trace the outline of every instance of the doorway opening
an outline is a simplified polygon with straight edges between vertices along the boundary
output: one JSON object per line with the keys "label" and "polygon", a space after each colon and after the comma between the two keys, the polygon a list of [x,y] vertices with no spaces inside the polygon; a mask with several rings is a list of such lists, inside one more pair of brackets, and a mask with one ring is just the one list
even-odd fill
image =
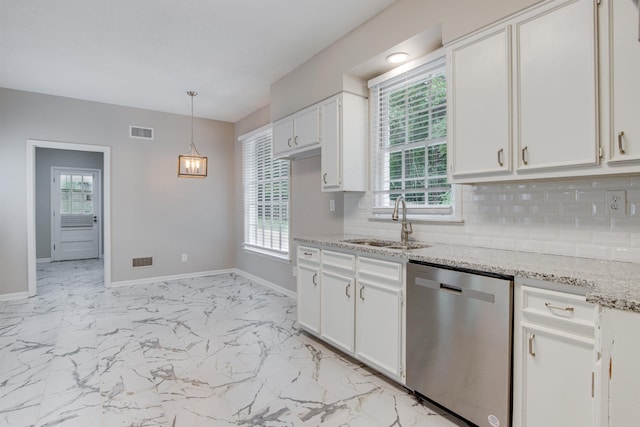
{"label": "doorway opening", "polygon": [[[37,262],[70,259],[98,258],[102,256],[104,263],[104,286],[109,287],[111,283],[110,194],[110,147],[105,146],[36,140],[27,140],[27,208],[28,292],[31,297],[37,293]],[[44,151],[54,151],[60,156],[72,157],[73,154],[100,157],[102,168],[82,168],[67,164],[56,165],[50,164],[46,166],[47,171],[43,173],[41,162],[35,160]],[[43,179],[46,183],[47,200],[43,207],[42,186]],[[64,246],[64,250],[58,252],[60,243]],[[45,211],[45,220],[41,219],[43,208]],[[53,213],[56,208],[57,218]]]}

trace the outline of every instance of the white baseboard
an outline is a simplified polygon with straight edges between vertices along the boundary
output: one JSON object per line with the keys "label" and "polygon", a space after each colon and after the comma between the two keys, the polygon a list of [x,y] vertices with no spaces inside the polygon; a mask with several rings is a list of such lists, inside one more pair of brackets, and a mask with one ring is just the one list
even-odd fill
{"label": "white baseboard", "polygon": [[112,282],[110,288],[156,283],[158,282],[192,278],[205,276],[226,274],[235,273],[235,269],[225,269],[221,270],[215,270],[199,272],[162,276],[159,276],[147,278],[124,281]]}
{"label": "white baseboard", "polygon": [[4,294],[0,295],[0,301],[7,301],[11,300],[28,298],[29,296],[28,292],[18,292],[14,293]]}
{"label": "white baseboard", "polygon": [[289,297],[296,299],[296,293],[288,289],[282,287],[259,277],[251,274],[239,269],[234,269],[235,273],[257,283]]}
{"label": "white baseboard", "polygon": [[37,258],[36,261],[36,263],[51,263],[52,261],[52,259],[50,258]]}
{"label": "white baseboard", "polygon": [[234,273],[275,291],[284,295],[296,299],[296,293],[257,276],[251,274],[239,269],[234,268],[232,269],[224,269],[182,274],[154,277],[124,281],[112,282],[110,288],[122,287],[155,283],[167,281],[199,277]]}

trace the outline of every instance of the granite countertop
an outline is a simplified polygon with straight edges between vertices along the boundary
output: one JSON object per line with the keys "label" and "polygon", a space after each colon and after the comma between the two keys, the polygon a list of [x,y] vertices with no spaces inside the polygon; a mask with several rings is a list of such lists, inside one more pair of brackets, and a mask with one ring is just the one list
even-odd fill
{"label": "granite countertop", "polygon": [[587,301],[608,307],[631,311],[640,312],[640,264],[564,256],[441,244],[436,244],[422,249],[402,250],[360,245],[344,242],[345,239],[364,238],[369,236],[346,236],[305,236],[293,238],[298,243],[318,246],[339,248],[373,254],[442,265],[546,281],[588,288],[586,295]]}

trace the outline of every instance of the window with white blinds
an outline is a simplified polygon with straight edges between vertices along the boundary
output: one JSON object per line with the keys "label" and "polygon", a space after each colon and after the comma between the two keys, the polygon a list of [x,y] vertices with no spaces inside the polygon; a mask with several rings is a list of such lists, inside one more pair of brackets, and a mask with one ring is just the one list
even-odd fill
{"label": "window with white blinds", "polygon": [[246,249],[264,252],[282,257],[288,256],[289,250],[289,182],[290,174],[288,161],[274,160],[272,154],[272,128],[269,126],[241,137],[243,161],[244,236],[244,245]]}
{"label": "window with white blinds", "polygon": [[386,79],[382,76],[369,82],[372,102],[373,179],[374,211],[392,208],[398,196],[404,196],[411,211],[419,214],[450,215],[453,210],[453,194],[451,186],[447,181],[447,153],[446,136],[447,132],[446,79],[445,58],[439,57],[400,74],[391,72],[393,76]]}

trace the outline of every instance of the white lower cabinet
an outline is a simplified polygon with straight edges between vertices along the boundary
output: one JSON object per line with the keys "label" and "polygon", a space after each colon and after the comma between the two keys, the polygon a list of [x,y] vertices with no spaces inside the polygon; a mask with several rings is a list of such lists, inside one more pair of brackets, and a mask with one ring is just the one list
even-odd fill
{"label": "white lower cabinet", "polygon": [[402,288],[397,286],[390,286],[360,278],[358,282],[358,296],[356,304],[356,355],[359,359],[392,377],[399,379],[402,375],[402,294]]}
{"label": "white lower cabinet", "polygon": [[534,427],[597,426],[597,383],[599,378],[596,371],[599,353],[596,349],[595,326],[597,307],[586,302],[584,296],[526,286],[516,280],[514,311],[515,315],[514,356],[514,427]]}
{"label": "white lower cabinet", "polygon": [[307,330],[315,334],[320,334],[320,253],[319,249],[300,246],[297,251],[297,315],[298,323]]}
{"label": "white lower cabinet", "polygon": [[[403,301],[404,289],[404,267],[402,263],[361,256],[329,250],[314,249],[320,251],[321,260],[319,276],[320,290],[313,294],[309,284],[311,271],[307,271],[308,260],[301,259],[299,250],[298,257],[298,310],[299,322],[302,327],[339,349],[397,381],[404,383],[404,305]],[[315,323],[308,320],[311,316],[315,321],[318,307],[318,328],[314,327]],[[304,313],[308,309],[312,313]]]}
{"label": "white lower cabinet", "polygon": [[322,282],[321,319],[321,337],[338,348],[348,353],[354,352],[354,317],[355,308],[353,296],[355,292],[355,277],[351,277],[338,273],[323,269],[321,274]]}
{"label": "white lower cabinet", "polygon": [[521,426],[578,426],[585,427],[594,425],[592,410],[593,405],[591,375],[594,365],[592,360],[593,340],[588,340],[559,331],[531,326],[522,328],[525,348],[520,352],[523,356],[521,360],[523,374],[520,392],[522,393]]}
{"label": "white lower cabinet", "polygon": [[601,326],[602,336],[602,364],[600,373],[603,379],[602,384],[602,392],[607,398],[602,400],[600,407],[599,426],[605,427],[638,426],[638,411],[640,407],[640,393],[638,389],[640,381],[640,313],[609,308],[603,310]]}

